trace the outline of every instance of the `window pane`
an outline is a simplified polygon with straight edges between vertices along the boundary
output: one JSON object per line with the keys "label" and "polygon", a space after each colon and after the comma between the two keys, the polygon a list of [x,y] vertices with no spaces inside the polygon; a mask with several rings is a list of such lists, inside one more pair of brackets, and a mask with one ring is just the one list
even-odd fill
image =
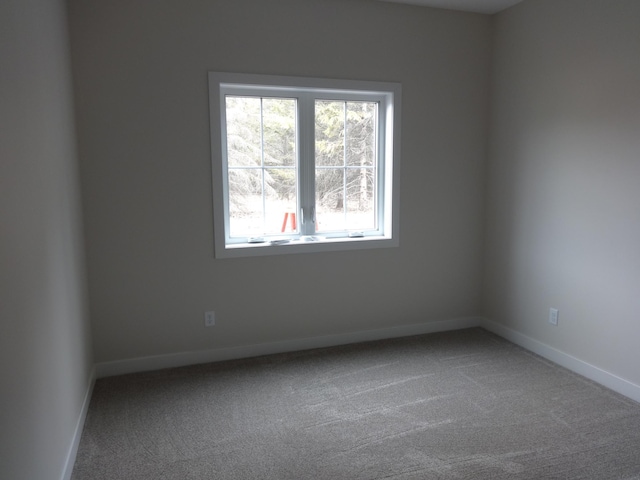
{"label": "window pane", "polygon": [[377,108],[377,104],[372,102],[348,102],[346,105],[347,118],[346,131],[346,161],[348,166],[373,166],[375,161],[376,145],[376,137],[375,132],[376,128]]}
{"label": "window pane", "polygon": [[229,167],[238,166],[260,166],[262,163],[260,98],[227,96],[226,101],[227,154],[227,159]]}
{"label": "window pane", "polygon": [[[295,168],[271,169],[229,169],[229,185],[230,237],[244,237],[281,234],[284,225],[286,233],[297,232],[297,203],[296,172]],[[262,174],[264,170],[264,191],[262,185]]]}
{"label": "window pane", "polygon": [[316,165],[321,166],[344,166],[345,102],[339,101],[323,101],[315,100],[315,157]]}
{"label": "window pane", "polygon": [[340,168],[325,168],[323,169],[316,169],[316,218],[318,231],[333,231],[345,229],[344,190],[344,169]]}
{"label": "window pane", "polygon": [[364,168],[351,168],[346,170],[346,178],[347,182],[346,187],[347,194],[346,205],[346,229],[351,230],[370,230],[375,229],[376,223],[374,193],[375,180],[374,175],[375,170],[372,168]]}
{"label": "window pane", "polygon": [[294,166],[296,163],[296,101],[292,99],[266,98],[263,101],[263,124],[264,146],[264,157],[265,165],[274,166]]}
{"label": "window pane", "polygon": [[229,168],[228,176],[229,184],[229,211],[230,233],[231,237],[261,235],[263,230],[264,222],[263,208],[262,169],[235,169]]}
{"label": "window pane", "polygon": [[265,234],[277,234],[282,232],[283,226],[286,233],[298,232],[296,218],[297,206],[296,172],[295,168],[281,169],[270,168],[265,170],[265,195],[266,199],[265,204]]}
{"label": "window pane", "polygon": [[[227,114],[227,129],[229,181],[229,213],[231,237],[249,237],[281,233],[284,218],[287,213],[292,213],[287,219],[293,219],[297,210],[296,101],[292,99],[226,96]],[[289,233],[294,222],[289,221],[286,228]],[[268,168],[269,165],[283,168]]]}

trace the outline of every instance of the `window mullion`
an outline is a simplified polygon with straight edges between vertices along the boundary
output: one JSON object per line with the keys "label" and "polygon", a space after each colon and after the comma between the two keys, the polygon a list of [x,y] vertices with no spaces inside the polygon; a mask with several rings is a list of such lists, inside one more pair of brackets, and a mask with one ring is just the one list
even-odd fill
{"label": "window mullion", "polygon": [[260,144],[261,154],[261,178],[262,186],[261,184],[262,196],[262,229],[264,233],[266,230],[266,192],[265,169],[265,164],[264,151],[265,147],[264,130],[264,99],[260,97],[260,138],[261,146]]}
{"label": "window mullion", "polygon": [[299,230],[301,235],[313,235],[315,232],[315,179],[315,98],[309,93],[304,93],[299,96],[298,115],[299,113],[299,169],[300,195]]}
{"label": "window mullion", "polygon": [[347,140],[348,136],[347,125],[347,102],[343,102],[343,169],[342,167],[343,174],[343,217],[344,229],[347,230],[348,229],[347,216],[347,206],[348,202],[347,193]]}

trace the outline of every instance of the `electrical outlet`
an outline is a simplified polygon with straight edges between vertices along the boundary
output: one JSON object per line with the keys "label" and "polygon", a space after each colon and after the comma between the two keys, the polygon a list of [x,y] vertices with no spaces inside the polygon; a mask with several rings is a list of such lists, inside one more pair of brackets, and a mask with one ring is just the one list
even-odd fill
{"label": "electrical outlet", "polygon": [[209,312],[205,312],[205,327],[210,327],[215,326],[215,312],[213,311],[207,311]]}
{"label": "electrical outlet", "polygon": [[558,320],[559,310],[554,308],[550,308],[549,313],[549,323],[555,326],[559,325],[558,324]]}

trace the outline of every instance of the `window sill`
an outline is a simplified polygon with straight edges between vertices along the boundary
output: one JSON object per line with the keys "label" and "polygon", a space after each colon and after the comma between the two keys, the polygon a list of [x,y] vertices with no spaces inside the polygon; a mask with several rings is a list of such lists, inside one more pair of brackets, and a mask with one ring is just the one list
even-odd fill
{"label": "window sill", "polygon": [[216,258],[234,258],[256,256],[263,256],[288,254],[357,250],[398,247],[398,240],[388,237],[353,237],[327,238],[314,236],[297,239],[276,240],[257,243],[246,243],[228,244],[221,250],[216,250]]}

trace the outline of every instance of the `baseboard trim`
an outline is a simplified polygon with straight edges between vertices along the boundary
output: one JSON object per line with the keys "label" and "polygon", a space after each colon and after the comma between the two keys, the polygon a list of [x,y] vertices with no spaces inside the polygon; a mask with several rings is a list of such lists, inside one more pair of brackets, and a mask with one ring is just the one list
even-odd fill
{"label": "baseboard trim", "polygon": [[477,327],[481,325],[481,317],[464,317],[440,321],[339,334],[297,339],[267,343],[225,348],[143,357],[117,361],[98,363],[96,367],[97,378],[147,371],[227,360],[254,357],[263,355],[296,351],[392,338]]}
{"label": "baseboard trim", "polygon": [[66,459],[62,475],[60,480],[70,480],[71,478],[81,438],[83,431],[96,378],[96,369],[94,365],[91,371],[89,379],[89,383],[86,391],[81,411],[75,427],[73,438]]}
{"label": "baseboard trim", "polygon": [[640,403],[640,386],[633,383],[552,347],[521,333],[487,319],[483,318],[480,323],[482,327],[516,344],[553,362],[631,399]]}

